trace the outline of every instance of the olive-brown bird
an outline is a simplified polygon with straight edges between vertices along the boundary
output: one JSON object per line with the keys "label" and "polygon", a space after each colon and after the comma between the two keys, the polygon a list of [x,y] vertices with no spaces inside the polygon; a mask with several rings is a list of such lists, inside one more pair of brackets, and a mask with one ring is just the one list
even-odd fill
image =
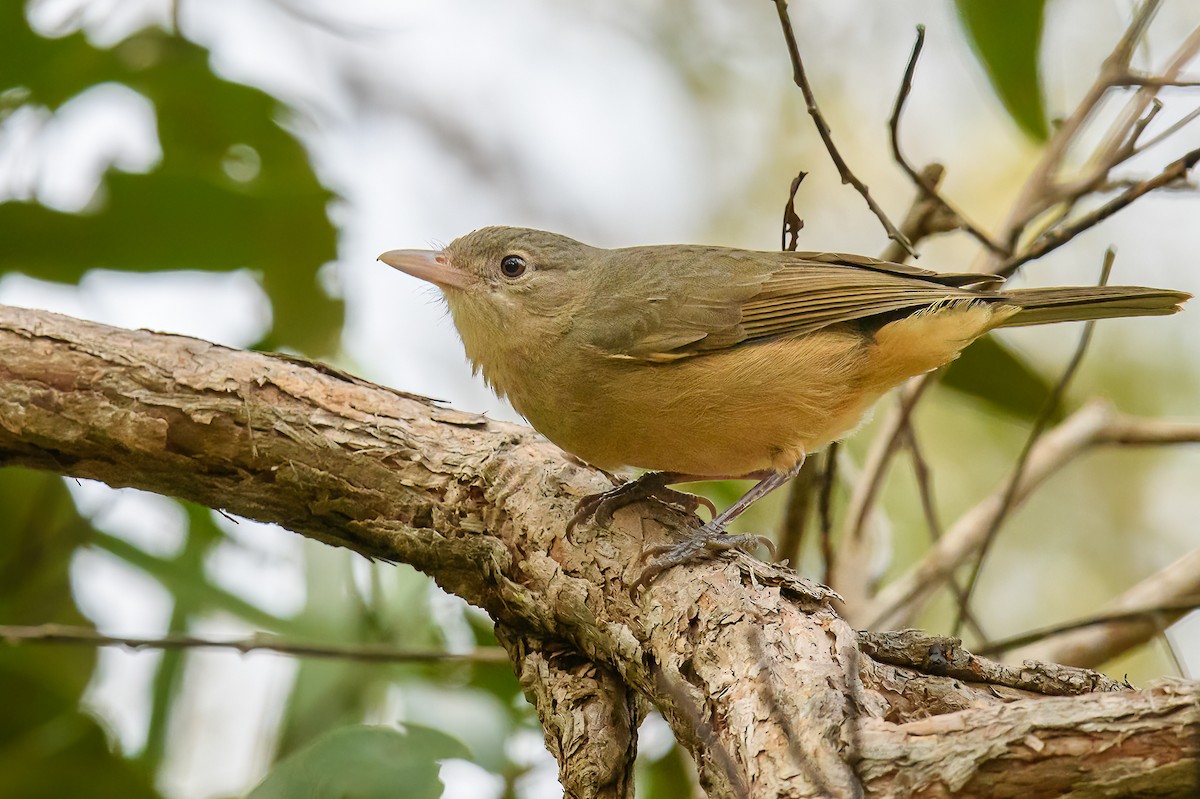
{"label": "olive-brown bird", "polygon": [[807,455],[852,432],[880,395],[909,378],[944,365],[978,337],[995,328],[1114,317],[1172,314],[1190,295],[1179,291],[1121,286],[997,290],[998,277],[973,273],[939,273],[859,256],[831,253],[764,252],[689,245],[600,249],[547,231],[489,226],[457,239],[442,251],[394,250],[379,256],[384,263],[440,287],[474,369],[542,434],[577,458],[607,471],[628,465],[655,471],[581,503],[581,514],[604,514],[673,483],[722,478],[752,478],[760,481],[739,500],[679,546],[662,548],[639,582],[706,552],[757,544],[758,536],[724,536],[724,526],[753,503],[797,474]]}

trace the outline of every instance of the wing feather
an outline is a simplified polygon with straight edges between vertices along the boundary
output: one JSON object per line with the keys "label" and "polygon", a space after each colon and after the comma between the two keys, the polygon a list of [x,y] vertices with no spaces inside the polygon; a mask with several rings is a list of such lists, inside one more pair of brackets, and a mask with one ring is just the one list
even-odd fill
{"label": "wing feather", "polygon": [[[612,279],[630,287],[633,291],[596,294],[590,308],[624,323],[588,326],[604,332],[592,335],[590,345],[612,358],[666,362],[776,337],[807,334],[835,324],[958,300],[993,299],[997,296],[985,290],[999,278],[975,273],[941,273],[864,257],[833,253],[763,253],[703,247],[660,248],[650,247],[610,251],[613,263],[606,265]],[[628,311],[629,295],[648,298],[632,315]]]}

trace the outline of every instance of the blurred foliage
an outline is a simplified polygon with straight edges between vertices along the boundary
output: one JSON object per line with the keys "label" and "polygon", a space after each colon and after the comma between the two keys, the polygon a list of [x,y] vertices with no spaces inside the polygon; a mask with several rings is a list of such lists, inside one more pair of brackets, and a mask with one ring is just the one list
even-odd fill
{"label": "blurred foliage", "polygon": [[996,93],[1020,129],[1036,141],[1045,141],[1049,134],[1039,70],[1039,52],[1042,36],[1045,0],[954,0],[958,16],[973,49],[985,70]]}
{"label": "blurred foliage", "polygon": [[[945,369],[941,379],[942,384],[966,395],[994,409],[1017,418],[1031,421],[1037,417],[1051,396],[1053,383],[1033,368],[1022,355],[1006,345],[995,334],[976,341]],[[1058,420],[1064,415],[1062,405],[1052,409],[1051,420]]]}
{"label": "blurred foliage", "polygon": [[[94,718],[80,709],[80,702],[98,658],[96,651],[78,647],[0,647],[0,793],[6,796],[34,799],[125,797],[157,797],[152,774],[113,752],[107,733]],[[88,522],[77,514],[61,478],[54,475],[4,468],[0,477],[0,595],[0,621],[8,624],[81,623],[85,621],[73,602],[69,574],[70,562],[76,548],[86,543],[92,530]]]}
{"label": "blurred foliage", "polygon": [[345,796],[360,799],[389,799],[401,795],[408,799],[438,799],[444,787],[439,778],[438,760],[448,758],[465,758],[469,754],[461,744],[443,733],[428,728],[407,725],[403,731],[379,727],[361,726],[336,729],[320,737],[304,748],[279,762],[259,786],[248,795],[248,799],[292,799],[303,796],[312,799],[340,799]]}
{"label": "blurred foliage", "polygon": [[46,280],[76,283],[89,268],[147,271],[179,269],[228,270],[246,267],[256,270],[272,303],[274,323],[267,347],[289,347],[315,356],[332,352],[342,323],[342,305],[321,291],[316,272],[336,255],[336,234],[325,210],[332,196],[317,180],[303,146],[278,124],[282,113],[277,100],[259,90],[227,81],[212,74],[206,50],[178,36],[148,28],[108,49],[93,47],[82,32],[48,39],[31,30],[19,2],[4,2],[0,9],[0,96],[53,110],[89,88],[107,82],[123,83],[154,103],[163,160],[147,174],[108,173],[94,207],[78,214],[63,213],[33,202],[0,202],[0,271],[18,271]]}

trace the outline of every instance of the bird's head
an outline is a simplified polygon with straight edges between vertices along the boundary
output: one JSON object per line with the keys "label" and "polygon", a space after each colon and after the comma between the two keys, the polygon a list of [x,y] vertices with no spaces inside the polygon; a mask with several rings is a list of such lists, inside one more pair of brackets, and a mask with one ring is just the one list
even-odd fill
{"label": "bird's head", "polygon": [[549,345],[551,337],[561,336],[588,296],[600,250],[561,235],[543,231],[509,227],[486,227],[461,237],[441,251],[394,250],[383,253],[378,259],[401,271],[435,284],[442,290],[456,326],[473,361],[487,369],[489,353],[512,346],[524,348]]}

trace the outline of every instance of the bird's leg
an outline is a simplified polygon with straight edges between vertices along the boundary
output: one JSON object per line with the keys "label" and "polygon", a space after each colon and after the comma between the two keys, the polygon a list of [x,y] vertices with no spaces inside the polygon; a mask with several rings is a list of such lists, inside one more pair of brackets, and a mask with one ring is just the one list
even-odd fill
{"label": "bird's leg", "polygon": [[587,496],[580,500],[575,514],[567,524],[567,534],[571,533],[578,524],[591,516],[598,525],[605,526],[611,521],[613,513],[626,506],[652,497],[683,508],[688,512],[692,512],[703,503],[716,518],[716,509],[709,499],[667,488],[667,484],[707,479],[675,472],[648,472],[633,480],[618,484],[608,491]]}
{"label": "bird's leg", "polygon": [[765,536],[753,534],[729,535],[725,533],[725,526],[759,500],[797,475],[805,461],[802,457],[799,462],[785,472],[771,472],[761,479],[736,502],[722,513],[700,528],[685,540],[677,544],[651,547],[643,551],[642,559],[652,559],[632,586],[634,592],[651,582],[664,571],[672,567],[707,558],[734,548],[751,551],[760,546],[767,547],[773,560],[776,554],[774,543]]}

